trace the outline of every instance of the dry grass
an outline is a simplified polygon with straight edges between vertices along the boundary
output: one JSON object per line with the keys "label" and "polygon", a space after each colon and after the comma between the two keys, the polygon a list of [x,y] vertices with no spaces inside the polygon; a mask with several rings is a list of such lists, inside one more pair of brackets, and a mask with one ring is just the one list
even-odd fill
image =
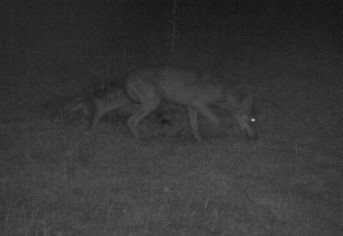
{"label": "dry grass", "polygon": [[[278,102],[279,106],[267,104],[261,107],[259,126],[261,139],[255,143],[243,140],[229,122],[218,132],[211,132],[207,123],[201,120],[202,133],[208,138],[201,144],[193,142],[185,112],[166,113],[165,119],[169,122],[158,123],[159,116],[151,115],[140,124],[140,131],[147,143],[137,144],[126,127],[125,118],[118,118],[115,113],[108,116],[96,130],[90,131],[77,119],[70,123],[55,123],[32,111],[15,110],[20,114],[18,119],[4,119],[1,125],[0,210],[0,235],[301,235],[339,235],[343,234],[342,195],[342,164],[341,133],[338,128],[341,115],[338,91],[323,85],[310,87],[306,82],[302,83],[292,77],[304,75],[294,74],[264,83],[260,80],[248,85],[258,96]],[[321,112],[324,107],[331,112]]]}

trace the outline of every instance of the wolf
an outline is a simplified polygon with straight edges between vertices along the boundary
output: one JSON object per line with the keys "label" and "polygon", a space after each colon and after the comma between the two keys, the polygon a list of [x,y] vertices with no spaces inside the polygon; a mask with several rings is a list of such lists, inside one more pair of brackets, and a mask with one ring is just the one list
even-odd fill
{"label": "wolf", "polygon": [[94,99],[94,105],[96,112],[91,126],[94,127],[106,113],[121,107],[135,103],[139,106],[132,110],[132,114],[127,121],[128,126],[135,139],[139,141],[139,135],[137,127],[141,120],[156,109],[164,101],[185,106],[187,109],[191,130],[195,140],[201,142],[202,138],[199,133],[198,124],[198,113],[200,113],[209,120],[214,123],[219,123],[217,116],[211,109],[213,106],[217,106],[229,112],[248,139],[257,140],[258,136],[256,129],[256,119],[253,107],[253,97],[249,96],[241,98],[224,80],[219,78],[208,72],[198,72],[194,70],[171,66],[149,66],[129,73],[126,79],[126,86],[122,88],[112,88]]}

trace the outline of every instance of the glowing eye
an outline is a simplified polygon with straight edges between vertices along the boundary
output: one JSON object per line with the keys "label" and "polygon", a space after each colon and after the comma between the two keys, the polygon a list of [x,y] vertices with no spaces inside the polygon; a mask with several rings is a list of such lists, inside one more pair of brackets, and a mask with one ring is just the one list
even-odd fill
{"label": "glowing eye", "polygon": [[256,119],[255,118],[251,118],[251,122],[256,122]]}

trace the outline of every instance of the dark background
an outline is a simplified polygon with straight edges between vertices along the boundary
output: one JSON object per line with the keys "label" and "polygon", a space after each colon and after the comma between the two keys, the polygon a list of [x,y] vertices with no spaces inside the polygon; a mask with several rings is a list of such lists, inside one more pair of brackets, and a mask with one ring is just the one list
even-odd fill
{"label": "dark background", "polygon": [[292,54],[292,50],[303,50],[294,57],[304,56],[316,59],[324,54],[335,53],[342,49],[342,4],[338,1],[256,1],[178,1],[176,43],[173,54],[171,51],[173,1],[57,1],[52,1],[2,1],[1,6],[1,23],[2,27],[1,44],[2,63],[5,67],[3,72],[10,75],[48,66],[59,66],[63,63],[81,64],[87,62],[97,64],[101,57],[111,58],[112,67],[127,67],[129,63],[177,61],[183,63],[194,61],[204,66],[224,65],[229,60],[238,60],[242,56],[246,60],[255,61],[262,58],[273,58],[272,53],[281,52]]}

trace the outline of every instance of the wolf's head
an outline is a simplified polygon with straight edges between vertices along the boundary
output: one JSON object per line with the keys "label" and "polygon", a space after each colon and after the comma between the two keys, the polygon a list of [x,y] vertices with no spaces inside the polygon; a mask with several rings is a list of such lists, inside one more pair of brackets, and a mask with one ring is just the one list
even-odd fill
{"label": "wolf's head", "polygon": [[248,96],[240,100],[239,102],[231,96],[228,97],[230,105],[231,103],[232,111],[232,115],[234,119],[237,123],[240,128],[240,129],[245,135],[248,139],[253,140],[257,140],[258,136],[256,128],[257,120],[257,115],[253,107],[253,98],[252,96]]}

